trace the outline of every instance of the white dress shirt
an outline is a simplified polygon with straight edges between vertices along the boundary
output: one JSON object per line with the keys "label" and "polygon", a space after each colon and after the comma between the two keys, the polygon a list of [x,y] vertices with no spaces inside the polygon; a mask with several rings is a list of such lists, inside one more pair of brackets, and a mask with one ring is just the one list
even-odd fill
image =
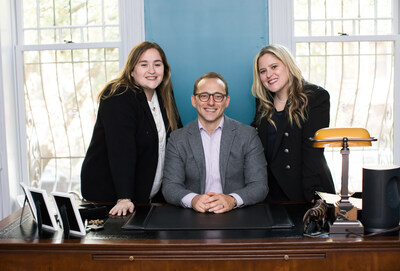
{"label": "white dress shirt", "polygon": [[150,199],[154,197],[160,189],[162,181],[162,177],[165,157],[166,136],[166,132],[161,112],[156,92],[154,92],[152,99],[148,102],[157,128],[158,136],[159,147],[158,156],[158,162],[157,166],[156,173],[152,189],[150,195]]}

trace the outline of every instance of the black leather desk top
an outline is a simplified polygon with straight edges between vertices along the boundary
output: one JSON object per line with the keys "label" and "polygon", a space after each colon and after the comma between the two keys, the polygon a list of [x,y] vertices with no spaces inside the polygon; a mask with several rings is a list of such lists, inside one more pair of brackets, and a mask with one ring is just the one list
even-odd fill
{"label": "black leather desk top", "polygon": [[199,213],[193,210],[175,206],[154,206],[137,206],[135,215],[128,220],[126,224],[121,227],[125,230],[234,230],[273,229],[284,228],[291,229],[294,225],[288,215],[283,205],[258,205],[235,209],[229,212],[221,214],[207,213]]}
{"label": "black leather desk top", "polygon": [[[238,227],[230,229],[210,229],[186,230],[182,229],[166,230],[157,230],[153,229],[143,230],[123,230],[122,227],[134,215],[128,215],[124,217],[109,217],[105,222],[103,230],[90,232],[84,237],[71,237],[72,239],[99,240],[130,239],[131,240],[150,239],[169,239],[173,240],[186,239],[238,239],[261,238],[299,238],[303,236],[303,225],[302,218],[307,209],[312,206],[304,204],[283,204],[281,207],[285,209],[290,220],[293,224],[292,227],[275,227],[271,226],[246,229],[242,227]],[[25,240],[46,239],[51,239],[54,241],[63,240],[62,230],[55,232],[44,231],[39,239],[37,227],[30,214],[26,209],[20,226],[19,218],[0,230],[0,239],[21,239]],[[264,205],[258,205],[256,212],[260,210],[260,207],[264,208]],[[272,210],[279,210],[279,208],[272,207]],[[207,214],[213,217],[218,215],[211,214]],[[283,219],[280,223],[289,220]],[[276,216],[278,220],[280,216]]]}

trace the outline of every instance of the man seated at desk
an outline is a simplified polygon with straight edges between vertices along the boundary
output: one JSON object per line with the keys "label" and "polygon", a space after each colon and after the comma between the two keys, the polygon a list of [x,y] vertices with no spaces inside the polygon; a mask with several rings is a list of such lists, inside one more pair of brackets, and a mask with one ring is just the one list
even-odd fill
{"label": "man seated at desk", "polygon": [[265,199],[268,192],[266,162],[261,142],[255,129],[251,127],[238,122],[224,115],[224,110],[229,106],[228,86],[223,77],[217,73],[211,72],[203,75],[196,80],[191,98],[192,105],[197,109],[198,119],[188,124],[183,128],[175,131],[171,134],[166,151],[162,193],[168,203],[194,209],[199,212],[225,213],[236,207],[255,204]]}

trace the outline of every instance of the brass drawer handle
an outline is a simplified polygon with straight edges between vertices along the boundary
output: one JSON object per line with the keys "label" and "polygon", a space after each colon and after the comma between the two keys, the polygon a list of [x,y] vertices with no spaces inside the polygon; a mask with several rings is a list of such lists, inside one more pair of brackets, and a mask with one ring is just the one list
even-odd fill
{"label": "brass drawer handle", "polygon": [[287,260],[285,261],[289,260],[290,256],[289,258],[289,255],[284,255],[284,260]]}

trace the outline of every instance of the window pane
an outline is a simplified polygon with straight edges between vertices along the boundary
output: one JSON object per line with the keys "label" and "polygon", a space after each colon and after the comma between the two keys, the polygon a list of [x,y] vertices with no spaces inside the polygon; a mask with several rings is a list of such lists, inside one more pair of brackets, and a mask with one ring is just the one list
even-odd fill
{"label": "window pane", "polygon": [[[376,30],[375,27],[375,21],[371,20],[365,20],[360,22],[360,35],[374,35]],[[387,33],[387,30],[386,30],[382,32],[385,33]]]}
{"label": "window pane", "polygon": [[326,35],[325,22],[323,21],[313,21],[311,25],[312,36],[324,36]]}
{"label": "window pane", "polygon": [[54,30],[41,30],[40,33],[40,40],[42,44],[49,44],[56,43],[57,41],[56,35],[56,31]]}
{"label": "window pane", "polygon": [[308,0],[299,0],[294,2],[294,17],[297,19],[307,19],[308,17]]}
{"label": "window pane", "polygon": [[61,26],[66,26],[71,25],[70,15],[69,17],[70,11],[69,0],[59,0],[55,1],[55,10],[54,8],[56,19],[56,25]]}
{"label": "window pane", "polygon": [[342,33],[346,33],[343,26],[343,21],[333,21],[333,31],[332,35],[335,36],[340,35]]}
{"label": "window pane", "polygon": [[[312,36],[335,36],[341,33],[345,33],[349,35],[383,35],[392,34],[392,5],[390,0],[377,0],[371,1],[349,0],[342,1],[332,0],[294,0],[294,9],[295,7],[294,17],[295,22],[294,36],[304,36],[305,26],[311,25]],[[308,17],[303,14],[308,14],[308,7],[312,14]]]}
{"label": "window pane", "polygon": [[37,25],[37,20],[36,11],[37,7],[36,5],[36,1],[27,0],[23,0],[23,11],[22,11],[24,15],[23,18],[23,26],[26,27],[36,27]]}
{"label": "window pane", "polygon": [[[358,4],[359,0],[348,0],[344,1],[341,1],[342,11],[342,18],[352,18],[357,17],[358,13],[359,13]],[[368,1],[363,1],[366,2]]]}
{"label": "window pane", "polygon": [[101,27],[91,27],[87,29],[88,31],[88,36],[87,34],[88,40],[86,41],[91,42],[99,42],[103,40],[103,28]]}
{"label": "window pane", "polygon": [[[24,74],[25,102],[26,106],[29,167],[29,173],[31,180],[31,185],[37,185],[49,191],[66,191],[71,190],[80,191],[80,167],[90,140],[97,111],[97,95],[107,81],[116,76],[119,68],[118,48],[110,49],[58,50],[28,51],[24,52]],[[105,55],[109,56],[105,62]]]}
{"label": "window pane", "polygon": [[[303,72],[305,79],[322,86],[327,89],[331,97],[330,127],[359,127],[366,128],[372,136],[378,139],[370,148],[361,149],[355,148],[351,149],[350,162],[350,168],[360,169],[349,171],[350,176],[349,189],[354,192],[362,190],[362,168],[364,164],[375,164],[384,163],[389,164],[393,162],[393,96],[394,46],[393,42],[341,42],[309,43],[310,50],[307,50],[307,43],[297,43],[296,50],[296,59]],[[336,189],[340,187],[341,165],[341,155],[337,149],[326,148],[325,153],[334,177]]]}
{"label": "window pane", "polygon": [[340,6],[337,2],[337,0],[327,0],[326,3],[326,14],[327,14],[326,18],[334,19],[337,18],[341,18],[341,4]]}
{"label": "window pane", "polygon": [[119,50],[115,48],[107,48],[106,51],[106,58],[107,60],[118,61],[119,59]]}
{"label": "window pane", "polygon": [[104,20],[106,24],[117,24],[119,23],[118,8],[118,0],[108,0],[104,2],[105,7],[103,8],[108,12],[105,12],[105,16]]}
{"label": "window pane", "polygon": [[[86,0],[73,0],[75,1],[71,1],[71,7],[72,13],[71,11],[72,25],[78,26],[81,25],[86,25],[87,23],[87,11]],[[101,13],[99,13],[98,15],[100,18]]]}
{"label": "window pane", "polygon": [[[45,1],[41,0],[43,1],[39,1],[39,8],[38,6],[40,16],[39,18],[40,26],[43,27],[50,27],[54,25],[55,21],[53,10],[53,1]],[[35,18],[37,15],[37,13],[35,13]],[[26,3],[26,1],[23,2]]]}
{"label": "window pane", "polygon": [[342,23],[342,30],[338,32],[343,33],[345,33],[349,35],[357,35],[358,33],[356,32],[355,25],[355,21],[351,20],[344,20]]}
{"label": "window pane", "polygon": [[314,19],[318,19],[325,18],[325,5],[324,1],[318,0],[311,0],[310,6],[311,10],[311,18]]}
{"label": "window pane", "polygon": [[24,40],[25,42],[30,44],[34,44],[38,43],[38,36],[37,32],[39,31],[33,30],[25,30],[24,33]]}
{"label": "window pane", "polygon": [[300,21],[299,22],[295,22],[295,32],[297,36],[308,36],[309,32],[308,26],[308,22],[304,22]]}
{"label": "window pane", "polygon": [[377,4],[377,17],[388,18],[392,17],[392,0],[376,0]]}
{"label": "window pane", "polygon": [[98,25],[102,24],[102,17],[98,15],[101,14],[102,14],[102,5],[100,5],[98,0],[88,0],[88,25]]}
{"label": "window pane", "polygon": [[[119,0],[55,0],[51,1],[43,0],[23,0],[23,21],[24,45],[37,44],[46,44],[70,42],[78,43],[93,42],[120,41],[119,26]],[[40,33],[40,39],[34,36],[38,30]],[[88,28],[89,25],[94,28]]]}
{"label": "window pane", "polygon": [[104,29],[105,39],[110,40],[117,40],[119,36],[119,28],[117,27],[107,27]]}
{"label": "window pane", "polygon": [[374,1],[363,1],[362,5],[360,5],[360,18],[374,18],[375,16],[375,10]]}
{"label": "window pane", "polygon": [[378,35],[382,35],[393,32],[392,27],[392,21],[390,20],[381,20],[377,22],[377,33]]}

